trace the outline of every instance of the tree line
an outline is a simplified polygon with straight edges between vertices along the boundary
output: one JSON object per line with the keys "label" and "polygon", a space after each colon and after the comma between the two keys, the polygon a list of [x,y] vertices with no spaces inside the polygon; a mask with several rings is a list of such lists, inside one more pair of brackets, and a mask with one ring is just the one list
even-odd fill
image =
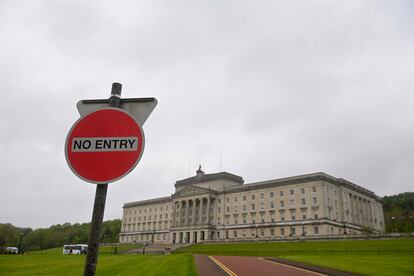
{"label": "tree line", "polygon": [[[90,223],[85,223],[81,224],[77,223],[73,224],[68,223],[53,225],[48,228],[42,228],[36,229],[16,227],[11,224],[8,223],[4,224],[0,224],[0,247],[11,246],[21,247],[25,251],[41,250],[51,248],[64,246],[64,244],[87,244],[90,230]],[[100,241],[106,243],[115,243],[119,241],[119,235],[121,227],[121,220],[117,219],[103,222]]]}
{"label": "tree line", "polygon": [[383,204],[386,232],[404,232],[409,233],[414,232],[414,193],[410,192],[398,194],[397,195],[387,196],[383,197],[382,202]]}

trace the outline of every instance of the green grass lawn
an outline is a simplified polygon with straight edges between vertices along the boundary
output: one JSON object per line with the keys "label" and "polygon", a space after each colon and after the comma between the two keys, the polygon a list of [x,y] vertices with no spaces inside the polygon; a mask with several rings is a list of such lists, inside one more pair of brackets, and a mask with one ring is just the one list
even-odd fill
{"label": "green grass lawn", "polygon": [[295,261],[312,264],[324,267],[328,267],[351,272],[368,275],[414,275],[414,239],[402,239],[400,240],[359,240],[325,241],[287,242],[237,243],[209,244],[199,244],[180,249],[175,253],[189,253],[215,255],[258,256],[279,257]]}
{"label": "green grass lawn", "polygon": [[[97,275],[197,275],[194,261],[191,254],[163,255],[117,255],[109,254],[109,249],[103,247],[98,260]],[[31,253],[23,255],[0,255],[0,275],[82,275],[86,256],[62,255],[62,248],[55,248]]]}
{"label": "green grass lawn", "polygon": [[[366,275],[414,275],[414,239],[401,239],[399,240],[370,240],[326,241],[287,242],[233,243],[211,244],[199,244],[180,249],[171,255],[135,255],[111,254],[113,249],[109,247],[101,247],[98,263],[97,275],[197,275],[192,253],[214,255],[259,256],[279,257],[295,261]],[[34,252],[30,252],[24,255],[0,255],[0,275],[82,275],[85,260],[85,256],[62,255],[62,247]],[[131,246],[123,246],[118,248],[118,252],[131,249]]]}
{"label": "green grass lawn", "polygon": [[[37,251],[27,252],[27,254],[34,255],[57,255],[62,254],[63,248],[59,247],[61,248],[55,248],[44,250]],[[117,251],[118,253],[122,253],[132,249],[140,248],[143,246],[139,245],[120,245],[118,246],[117,247]],[[99,250],[100,254],[114,254],[114,247],[112,246],[101,246]]]}

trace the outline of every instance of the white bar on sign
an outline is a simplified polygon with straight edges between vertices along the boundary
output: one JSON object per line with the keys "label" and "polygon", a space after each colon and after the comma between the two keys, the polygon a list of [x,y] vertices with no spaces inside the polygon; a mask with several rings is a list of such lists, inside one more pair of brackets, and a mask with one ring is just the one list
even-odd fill
{"label": "white bar on sign", "polygon": [[71,148],[72,152],[106,152],[129,151],[136,151],[138,147],[138,137],[78,137],[72,139],[72,146]]}

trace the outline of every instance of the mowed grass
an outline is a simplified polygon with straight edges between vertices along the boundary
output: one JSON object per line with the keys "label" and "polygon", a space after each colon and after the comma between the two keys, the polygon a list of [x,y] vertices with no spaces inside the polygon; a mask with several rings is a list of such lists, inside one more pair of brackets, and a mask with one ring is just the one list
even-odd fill
{"label": "mowed grass", "polygon": [[332,241],[281,242],[241,243],[203,244],[193,245],[179,250],[175,253],[189,253],[215,255],[256,256],[278,257],[291,260],[360,274],[369,275],[414,275],[414,239],[403,239],[399,240],[354,240]]}
{"label": "mowed grass", "polygon": [[[111,250],[103,248],[98,260],[97,275],[197,275],[194,261],[191,254],[163,255],[137,255],[133,254],[129,255],[115,255],[104,252]],[[0,275],[82,275],[84,267],[85,256],[66,255],[62,255],[62,248],[45,250],[22,255],[0,255]]]}
{"label": "mowed grass", "polygon": [[[37,251],[27,252],[27,254],[34,255],[57,255],[62,254],[63,248],[54,248],[50,249]],[[143,246],[139,245],[120,245],[118,246],[117,247],[117,251],[119,254],[127,251],[133,249],[141,248]],[[100,254],[114,254],[114,250],[115,250],[113,246],[101,246],[99,250]]]}

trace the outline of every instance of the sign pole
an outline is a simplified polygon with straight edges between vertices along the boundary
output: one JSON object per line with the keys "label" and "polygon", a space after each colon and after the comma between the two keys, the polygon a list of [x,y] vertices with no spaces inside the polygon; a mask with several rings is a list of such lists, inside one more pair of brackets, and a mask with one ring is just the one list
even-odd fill
{"label": "sign pole", "polygon": [[[99,252],[99,242],[104,213],[108,184],[98,184],[96,187],[96,191],[94,204],[89,239],[88,244],[88,248],[84,270],[84,276],[94,276],[96,272],[97,261]],[[121,100],[120,98],[122,87],[121,83],[113,83],[112,86],[111,93],[109,101],[109,106],[112,107],[119,108]]]}

